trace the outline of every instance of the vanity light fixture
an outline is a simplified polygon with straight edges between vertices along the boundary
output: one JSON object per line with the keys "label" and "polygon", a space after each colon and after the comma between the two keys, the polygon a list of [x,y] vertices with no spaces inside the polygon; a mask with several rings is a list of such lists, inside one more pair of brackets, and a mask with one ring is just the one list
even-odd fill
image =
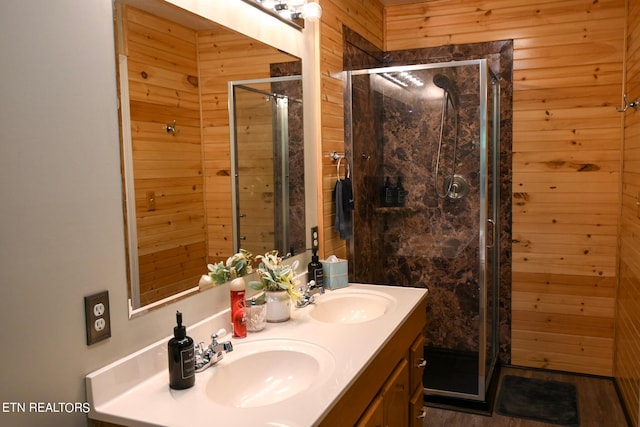
{"label": "vanity light fixture", "polygon": [[254,0],[255,3],[287,20],[304,19],[313,22],[318,21],[322,14],[322,9],[318,2],[305,0]]}

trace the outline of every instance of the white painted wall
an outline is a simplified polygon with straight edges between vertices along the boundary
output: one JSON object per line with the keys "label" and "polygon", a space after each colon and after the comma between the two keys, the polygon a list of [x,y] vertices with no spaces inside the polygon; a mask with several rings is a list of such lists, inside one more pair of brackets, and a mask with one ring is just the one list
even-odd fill
{"label": "white painted wall", "polygon": [[[114,48],[111,0],[4,0],[0,17],[0,276],[0,426],[87,426],[85,414],[28,414],[5,412],[13,402],[85,402],[84,375],[170,334],[174,323],[176,309],[183,310],[187,326],[227,306],[228,291],[224,288],[214,289],[131,320],[127,316],[126,272],[122,207]],[[84,295],[107,289],[111,302],[112,338],[90,347],[85,342]]]}

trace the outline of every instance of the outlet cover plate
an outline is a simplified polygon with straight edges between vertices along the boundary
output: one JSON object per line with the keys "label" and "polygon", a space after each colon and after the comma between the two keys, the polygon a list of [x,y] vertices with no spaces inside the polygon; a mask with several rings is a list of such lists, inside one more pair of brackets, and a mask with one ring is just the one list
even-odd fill
{"label": "outlet cover plate", "polygon": [[98,293],[90,295],[84,297],[86,328],[86,335],[87,345],[91,345],[111,337],[110,318],[109,302],[108,291],[103,291]]}

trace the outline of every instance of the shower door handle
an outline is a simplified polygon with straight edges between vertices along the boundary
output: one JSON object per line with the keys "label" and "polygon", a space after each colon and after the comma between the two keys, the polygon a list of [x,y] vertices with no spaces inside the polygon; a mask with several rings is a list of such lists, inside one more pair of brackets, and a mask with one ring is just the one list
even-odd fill
{"label": "shower door handle", "polygon": [[496,229],[495,222],[493,219],[489,219],[486,221],[490,224],[491,228],[491,243],[485,247],[489,248],[487,249],[491,249],[494,247],[496,234]]}

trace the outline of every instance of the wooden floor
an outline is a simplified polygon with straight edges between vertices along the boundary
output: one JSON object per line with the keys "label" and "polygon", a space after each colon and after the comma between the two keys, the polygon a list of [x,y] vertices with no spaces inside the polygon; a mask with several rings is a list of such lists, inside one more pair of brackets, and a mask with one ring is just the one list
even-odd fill
{"label": "wooden floor", "polygon": [[[580,423],[580,427],[628,427],[627,422],[612,380],[601,378],[545,371],[524,369],[509,367],[501,369],[501,375],[513,375],[550,380],[562,381],[575,384],[577,388]],[[522,419],[503,416],[495,413],[490,417],[429,407],[422,427],[557,427],[557,425]]]}

